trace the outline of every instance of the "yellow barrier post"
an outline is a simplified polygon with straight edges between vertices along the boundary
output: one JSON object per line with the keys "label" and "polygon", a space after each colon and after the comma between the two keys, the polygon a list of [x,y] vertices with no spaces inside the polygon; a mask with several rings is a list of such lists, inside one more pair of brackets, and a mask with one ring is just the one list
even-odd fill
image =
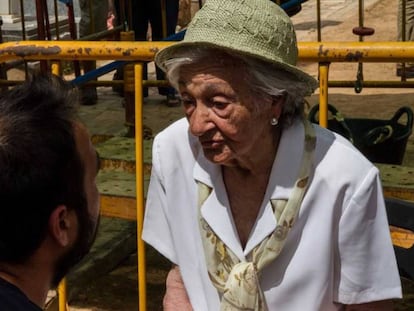
{"label": "yellow barrier post", "polygon": [[328,125],[328,120],[327,122],[328,116],[328,79],[329,67],[329,63],[325,62],[321,63],[319,63],[319,93],[320,91],[319,98],[319,123],[321,126],[326,128]]}
{"label": "yellow barrier post", "polygon": [[145,244],[141,237],[143,225],[144,211],[144,192],[143,188],[144,184],[143,175],[143,155],[142,136],[143,138],[142,129],[142,111],[143,107],[142,103],[143,97],[143,64],[137,64],[134,66],[135,88],[135,130],[136,174],[136,191],[137,213],[137,241],[138,275],[139,308],[139,311],[146,311],[146,269],[145,248]]}
{"label": "yellow barrier post", "polygon": [[56,62],[54,62],[51,64],[51,68],[52,74],[56,75],[61,76],[61,68],[60,63]]}
{"label": "yellow barrier post", "polygon": [[67,311],[67,282],[65,277],[59,284],[57,292],[58,292],[59,310],[60,311]]}

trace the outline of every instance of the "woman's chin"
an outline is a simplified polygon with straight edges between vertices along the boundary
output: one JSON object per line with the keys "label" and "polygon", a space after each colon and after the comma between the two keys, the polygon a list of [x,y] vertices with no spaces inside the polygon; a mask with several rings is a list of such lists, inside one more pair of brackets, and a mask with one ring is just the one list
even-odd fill
{"label": "woman's chin", "polygon": [[211,150],[204,150],[204,154],[207,159],[211,162],[218,165],[230,166],[234,166],[234,161],[232,157],[230,157],[227,153],[217,152],[217,149],[215,153]]}

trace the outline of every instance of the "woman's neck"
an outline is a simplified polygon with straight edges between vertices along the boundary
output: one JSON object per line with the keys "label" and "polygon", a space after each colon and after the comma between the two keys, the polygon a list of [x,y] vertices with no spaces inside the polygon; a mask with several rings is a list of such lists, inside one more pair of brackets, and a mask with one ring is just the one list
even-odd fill
{"label": "woman's neck", "polygon": [[228,166],[224,166],[223,169],[227,171],[233,175],[237,175],[240,177],[255,176],[270,175],[271,170],[276,156],[279,144],[281,135],[281,130],[279,127],[269,139],[260,140],[262,141],[256,143],[257,147],[252,149],[255,151],[253,153],[236,159],[234,165]]}

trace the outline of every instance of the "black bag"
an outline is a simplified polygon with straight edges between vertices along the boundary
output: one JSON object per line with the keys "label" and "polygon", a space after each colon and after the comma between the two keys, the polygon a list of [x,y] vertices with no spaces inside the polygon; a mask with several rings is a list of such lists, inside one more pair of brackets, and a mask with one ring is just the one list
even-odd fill
{"label": "black bag", "polygon": [[[346,118],[333,106],[328,103],[328,111],[332,116],[328,121],[328,128],[350,140],[370,161],[378,163],[397,164],[402,164],[403,159],[408,139],[412,131],[413,121],[413,112],[411,108],[405,106],[398,109],[392,118],[388,120],[355,118]],[[319,105],[314,105],[309,112],[308,119],[314,123],[319,123]],[[406,115],[406,125],[398,122],[403,115]]]}

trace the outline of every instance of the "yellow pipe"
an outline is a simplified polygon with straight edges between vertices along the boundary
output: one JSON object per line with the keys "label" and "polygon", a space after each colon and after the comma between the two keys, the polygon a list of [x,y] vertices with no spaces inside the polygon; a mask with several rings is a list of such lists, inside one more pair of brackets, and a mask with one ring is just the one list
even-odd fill
{"label": "yellow pipe", "polygon": [[[414,88],[414,81],[370,81],[364,80],[364,88]],[[328,80],[328,87],[343,88],[355,88],[355,80]],[[90,86],[101,86],[110,87],[114,85],[122,85],[124,84],[123,80],[100,80],[96,81],[90,81],[84,84]],[[164,80],[143,80],[143,87],[167,87],[171,84]],[[5,86],[12,86],[23,83],[26,80],[4,80],[0,79],[0,87]]]}
{"label": "yellow pipe", "polygon": [[303,42],[298,43],[299,55],[299,60],[306,62],[398,62],[404,60],[414,60],[414,45],[409,42],[320,42]]}
{"label": "yellow pipe", "polygon": [[145,61],[152,61],[156,52],[161,49],[174,43],[171,42],[156,42],[148,41],[144,42],[110,41],[20,41],[16,42],[8,42],[0,44],[0,62],[16,59],[35,60],[52,60],[56,59],[63,60],[111,60],[115,59],[122,60]]}
{"label": "yellow pipe", "polygon": [[[109,87],[115,85],[124,85],[124,81],[122,80],[93,80],[85,83],[82,85],[95,86],[104,86]],[[144,87],[167,87],[171,85],[165,80],[143,80],[142,82]],[[11,86],[23,83],[26,80],[8,80],[0,79],[0,86]],[[397,82],[399,81],[394,81]],[[412,84],[411,87],[413,86]]]}
{"label": "yellow pipe", "polygon": [[143,73],[143,64],[136,64],[134,67],[135,91],[135,135],[136,167],[136,193],[137,215],[137,247],[138,269],[138,281],[139,303],[139,311],[146,311],[146,271],[145,248],[145,244],[141,237],[143,225],[144,211],[144,192],[143,187],[144,183],[143,176],[143,167],[142,128],[142,111],[143,107],[142,103],[143,97],[143,87],[142,83]]}
{"label": "yellow pipe", "polygon": [[319,66],[319,120],[319,124],[323,127],[327,128],[328,124],[328,81],[329,67],[329,63],[320,63]]}
{"label": "yellow pipe", "polygon": [[[0,62],[16,59],[35,60],[51,60],[55,59],[64,60],[114,60],[152,61],[155,53],[161,49],[175,43],[176,42],[149,41],[124,42],[120,41],[18,41],[16,42],[8,42],[0,44]],[[299,60],[305,62],[391,62],[414,61],[414,45],[410,42],[298,42]]]}
{"label": "yellow pipe", "polygon": [[67,282],[65,277],[59,284],[58,289],[58,295],[59,307],[59,311],[67,311]]}

